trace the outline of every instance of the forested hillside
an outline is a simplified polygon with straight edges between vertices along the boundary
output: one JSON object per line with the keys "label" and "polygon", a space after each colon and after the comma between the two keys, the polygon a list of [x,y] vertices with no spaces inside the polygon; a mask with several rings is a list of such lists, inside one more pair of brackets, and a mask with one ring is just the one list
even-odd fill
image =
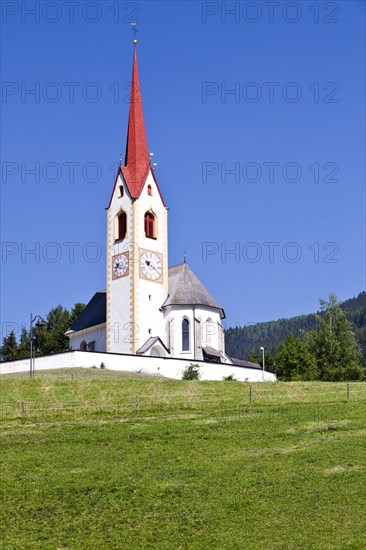
{"label": "forested hillside", "polygon": [[[315,314],[309,314],[286,319],[281,319],[274,321],[260,323],[253,325],[241,327],[230,328],[225,331],[225,344],[227,354],[231,357],[235,357],[241,359],[248,359],[252,350],[254,349],[259,353],[260,346],[265,346],[268,351],[272,354],[276,353],[279,346],[286,338],[290,334],[301,338],[304,333],[315,328],[316,322],[316,318]],[[353,327],[357,341],[366,362],[366,291],[360,293],[357,297],[345,301],[341,305]]]}

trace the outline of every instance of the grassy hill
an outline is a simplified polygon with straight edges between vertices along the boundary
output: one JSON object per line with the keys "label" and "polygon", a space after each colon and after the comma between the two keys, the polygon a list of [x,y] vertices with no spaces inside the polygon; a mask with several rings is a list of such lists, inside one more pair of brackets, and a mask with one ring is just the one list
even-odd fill
{"label": "grassy hill", "polygon": [[188,382],[96,369],[45,372],[32,382],[20,375],[7,375],[0,378],[1,424],[1,539],[4,548],[61,549],[243,549],[319,549],[364,548],[366,542],[364,528],[365,480],[364,410],[366,399],[366,384],[350,383],[348,396],[346,383],[294,383],[252,384],[233,382]]}
{"label": "grassy hill", "polygon": [[[315,314],[310,314],[290,318],[260,323],[243,327],[230,328],[225,331],[225,343],[226,351],[229,356],[241,359],[248,359],[250,352],[254,347],[259,354],[260,346],[265,345],[268,350],[272,353],[276,352],[279,346],[286,338],[290,334],[297,336],[303,335],[303,333],[313,329],[316,323],[316,318]],[[366,364],[366,292],[361,292],[357,297],[349,299],[341,304],[342,309],[346,312],[348,318],[351,322],[360,348],[364,356]]]}

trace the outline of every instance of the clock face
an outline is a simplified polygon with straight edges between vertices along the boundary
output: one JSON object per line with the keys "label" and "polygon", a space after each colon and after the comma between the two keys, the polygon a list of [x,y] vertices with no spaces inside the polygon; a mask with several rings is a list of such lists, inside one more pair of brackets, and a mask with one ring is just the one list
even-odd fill
{"label": "clock face", "polygon": [[160,254],[149,251],[142,250],[140,253],[140,260],[141,276],[147,279],[155,281],[161,282],[162,278],[162,257]]}
{"label": "clock face", "polygon": [[112,277],[113,279],[120,278],[128,274],[129,260],[128,255],[128,251],[127,253],[119,254],[113,256],[112,261]]}

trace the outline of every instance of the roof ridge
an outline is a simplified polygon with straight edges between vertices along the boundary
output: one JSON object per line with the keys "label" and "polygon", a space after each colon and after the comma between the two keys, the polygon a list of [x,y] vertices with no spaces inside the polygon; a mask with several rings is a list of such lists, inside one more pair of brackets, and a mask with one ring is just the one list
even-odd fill
{"label": "roof ridge", "polygon": [[173,265],[168,268],[169,269],[173,269],[171,268],[177,267],[181,265],[184,265],[185,264],[189,267],[187,263],[185,262],[181,262],[177,264],[175,264]]}

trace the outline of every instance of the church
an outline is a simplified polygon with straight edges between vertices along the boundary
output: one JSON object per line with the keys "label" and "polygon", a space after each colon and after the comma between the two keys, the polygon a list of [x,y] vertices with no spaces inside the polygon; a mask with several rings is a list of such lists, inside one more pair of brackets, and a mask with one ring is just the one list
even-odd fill
{"label": "church", "polygon": [[168,268],[168,210],[151,164],[147,140],[139,80],[136,47],[134,39],[132,79],[125,161],[123,166],[119,166],[107,211],[106,291],[96,293],[67,332],[72,350],[93,351],[121,354],[187,359],[230,364],[252,364],[231,359],[226,355],[222,321],[225,317],[224,311],[190,268],[186,261]]}

